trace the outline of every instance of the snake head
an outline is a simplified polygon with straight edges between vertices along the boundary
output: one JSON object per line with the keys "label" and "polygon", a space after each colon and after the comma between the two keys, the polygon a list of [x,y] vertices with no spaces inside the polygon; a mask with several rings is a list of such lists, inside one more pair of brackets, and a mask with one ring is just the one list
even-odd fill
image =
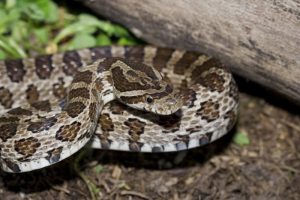
{"label": "snake head", "polygon": [[163,77],[156,69],[150,66],[133,61],[120,59],[111,65],[111,73],[113,84],[115,96],[123,103],[133,108],[154,113],[162,115],[168,115],[173,113],[180,109],[183,105],[183,101],[179,94],[175,92],[171,84],[166,80]]}
{"label": "snake head", "polygon": [[164,91],[155,93],[151,93],[143,95],[141,101],[142,103],[138,104],[144,108],[144,110],[158,114],[164,115],[168,115],[173,113],[180,109],[183,105],[183,101],[179,93],[175,93],[175,92],[170,84],[166,83],[161,83],[161,84],[164,89]]}

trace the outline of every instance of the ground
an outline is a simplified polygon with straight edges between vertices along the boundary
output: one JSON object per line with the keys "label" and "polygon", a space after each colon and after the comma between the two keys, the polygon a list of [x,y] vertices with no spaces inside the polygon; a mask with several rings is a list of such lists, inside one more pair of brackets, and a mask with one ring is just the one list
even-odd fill
{"label": "ground", "polygon": [[[238,78],[238,84],[240,88],[240,102],[239,119],[235,129],[225,136],[217,141],[204,147],[178,153],[148,154],[143,154],[94,150],[85,150],[65,161],[47,169],[25,174],[11,174],[0,172],[0,199],[47,199],[172,199],[176,200],[209,199],[300,199],[300,121],[299,108],[287,100],[279,97],[253,83],[246,82]],[[249,139],[251,144],[240,146],[233,141],[234,134],[242,131]]]}

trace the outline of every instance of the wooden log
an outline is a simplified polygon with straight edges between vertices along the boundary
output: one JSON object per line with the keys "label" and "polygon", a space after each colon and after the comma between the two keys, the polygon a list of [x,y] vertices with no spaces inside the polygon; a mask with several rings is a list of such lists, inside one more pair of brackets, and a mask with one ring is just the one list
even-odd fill
{"label": "wooden log", "polygon": [[263,1],[259,0],[248,0],[246,1],[234,0],[227,1],[219,0],[128,0],[124,1],[120,0],[109,1],[105,0],[79,0],[99,14],[104,16],[127,27],[137,36],[153,44],[196,51],[204,52],[220,59],[229,65],[234,73],[272,89],[299,103],[300,103],[300,0],[267,0]]}

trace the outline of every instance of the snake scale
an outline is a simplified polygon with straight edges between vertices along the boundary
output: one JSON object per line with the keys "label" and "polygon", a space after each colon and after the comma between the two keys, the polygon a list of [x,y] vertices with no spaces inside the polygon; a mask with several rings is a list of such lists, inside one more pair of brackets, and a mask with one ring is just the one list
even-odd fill
{"label": "snake scale", "polygon": [[233,126],[237,118],[238,94],[236,84],[230,73],[220,62],[203,54],[150,46],[121,47],[115,46],[84,49],[57,54],[16,60],[7,60],[0,62],[0,145],[1,149],[0,164],[4,171],[16,173],[29,171],[45,167],[58,162],[68,157],[86,145],[90,145],[95,148],[127,151],[150,152],[167,152],[184,150],[208,144],[226,134]]}

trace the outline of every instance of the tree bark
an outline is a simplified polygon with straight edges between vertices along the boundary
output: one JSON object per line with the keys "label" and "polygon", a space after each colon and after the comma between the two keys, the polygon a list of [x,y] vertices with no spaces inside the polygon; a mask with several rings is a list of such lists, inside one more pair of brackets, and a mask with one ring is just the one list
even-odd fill
{"label": "tree bark", "polygon": [[127,27],[137,36],[152,44],[157,45],[203,52],[218,58],[230,66],[234,73],[268,87],[282,94],[299,103],[300,101],[300,0],[249,0],[245,1],[235,0],[226,1],[220,0],[128,0],[125,1],[119,0],[107,1],[109,0],[79,0],[99,14],[104,16]]}

